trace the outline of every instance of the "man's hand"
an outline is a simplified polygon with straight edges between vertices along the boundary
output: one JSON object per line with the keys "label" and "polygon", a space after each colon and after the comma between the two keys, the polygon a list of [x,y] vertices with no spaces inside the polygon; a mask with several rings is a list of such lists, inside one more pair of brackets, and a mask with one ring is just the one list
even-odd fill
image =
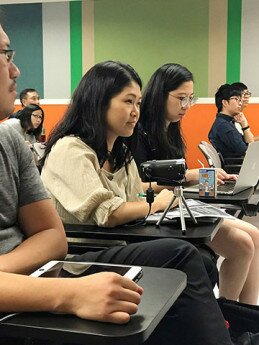
{"label": "man's hand", "polygon": [[120,324],[127,323],[130,319],[130,315],[136,313],[140,302],[143,289],[134,282],[129,279],[115,273],[107,272],[102,272],[85,277],[76,279],[66,279],[65,283],[68,284],[66,289],[69,293],[57,308],[57,311],[65,312],[74,314],[81,318],[91,320],[115,323]]}
{"label": "man's hand", "polygon": [[241,127],[244,128],[248,126],[248,122],[245,116],[241,111],[240,113],[234,116],[234,120],[239,123],[240,123]]}

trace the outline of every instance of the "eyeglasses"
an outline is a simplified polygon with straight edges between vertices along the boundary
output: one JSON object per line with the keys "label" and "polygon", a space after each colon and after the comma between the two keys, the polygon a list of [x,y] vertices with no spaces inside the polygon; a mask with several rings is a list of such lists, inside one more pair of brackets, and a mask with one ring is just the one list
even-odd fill
{"label": "eyeglasses", "polygon": [[234,100],[238,103],[242,103],[242,99],[238,97],[230,97],[229,100],[233,99]]}
{"label": "eyeglasses", "polygon": [[252,93],[249,91],[244,91],[242,94],[243,97],[251,97]]}
{"label": "eyeglasses", "polygon": [[189,97],[187,96],[183,97],[172,95],[174,94],[169,93],[170,96],[177,98],[180,102],[182,108],[186,107],[188,105],[192,106],[193,105],[197,102],[198,98],[199,97],[192,97],[194,96]]}
{"label": "eyeglasses", "polygon": [[34,114],[32,113],[31,115],[40,120],[42,120],[42,116],[40,115]]}
{"label": "eyeglasses", "polygon": [[15,51],[10,49],[0,49],[0,54],[5,54],[6,58],[8,63],[12,62],[15,54]]}

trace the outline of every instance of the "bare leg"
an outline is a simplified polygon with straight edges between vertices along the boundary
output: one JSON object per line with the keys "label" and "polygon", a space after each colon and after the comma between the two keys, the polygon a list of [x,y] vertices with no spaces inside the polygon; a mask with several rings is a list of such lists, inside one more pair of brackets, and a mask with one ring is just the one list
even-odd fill
{"label": "bare leg", "polygon": [[239,297],[239,301],[245,303],[253,304],[257,304],[259,292],[259,230],[254,226],[248,223],[238,219],[238,227],[248,234],[249,234],[253,241],[255,249],[254,255],[251,263],[245,284]]}
{"label": "bare leg", "polygon": [[[251,236],[240,228],[239,221],[233,220],[224,220],[223,224],[214,238],[210,246],[214,251],[225,259],[221,265],[219,281],[219,293],[221,297],[225,297],[229,299],[238,300],[248,277],[250,266],[254,257],[255,247]],[[258,279],[255,276],[254,279]]]}

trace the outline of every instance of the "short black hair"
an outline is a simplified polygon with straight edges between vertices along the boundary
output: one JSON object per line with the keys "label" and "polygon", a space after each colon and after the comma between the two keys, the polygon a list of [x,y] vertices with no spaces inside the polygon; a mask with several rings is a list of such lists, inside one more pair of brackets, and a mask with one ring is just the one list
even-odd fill
{"label": "short black hair", "polygon": [[223,107],[222,102],[224,100],[229,100],[232,96],[236,96],[241,97],[242,95],[242,91],[237,87],[230,84],[224,84],[220,86],[215,95],[215,103],[219,113],[220,112],[221,112]]}
{"label": "short black hair", "polygon": [[27,88],[23,90],[22,90],[19,95],[19,97],[22,107],[23,105],[22,100],[26,97],[27,93],[32,92],[36,92],[38,93],[35,89],[31,88]]}
{"label": "short black hair", "polygon": [[237,89],[240,89],[242,93],[244,90],[248,90],[247,84],[246,86],[244,83],[240,82],[234,82],[236,83],[232,83],[231,86]]}

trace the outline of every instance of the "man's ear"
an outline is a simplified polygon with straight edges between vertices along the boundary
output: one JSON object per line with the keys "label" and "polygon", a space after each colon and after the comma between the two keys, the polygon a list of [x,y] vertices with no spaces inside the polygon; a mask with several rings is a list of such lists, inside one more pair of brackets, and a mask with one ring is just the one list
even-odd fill
{"label": "man's ear", "polygon": [[229,101],[224,99],[222,101],[222,107],[227,107],[229,105]]}
{"label": "man's ear", "polygon": [[26,98],[22,98],[22,107],[25,107],[27,105],[25,103],[27,99]]}

